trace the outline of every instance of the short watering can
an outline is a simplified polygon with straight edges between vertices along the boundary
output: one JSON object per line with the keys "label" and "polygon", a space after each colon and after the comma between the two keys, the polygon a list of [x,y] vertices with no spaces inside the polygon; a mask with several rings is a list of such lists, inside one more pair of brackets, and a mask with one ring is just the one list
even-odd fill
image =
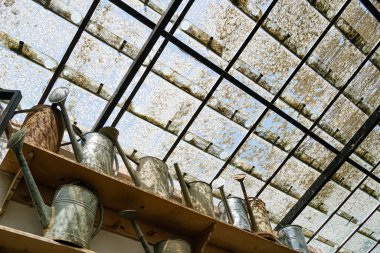
{"label": "short watering can", "polygon": [[228,213],[226,206],[230,209],[231,215],[233,220],[232,225],[233,225],[241,229],[249,231],[251,230],[251,226],[244,200],[238,197],[228,197],[225,201],[221,201],[218,206],[219,209],[221,213],[221,220],[226,221],[227,221]]}
{"label": "short watering can", "polygon": [[[192,249],[190,244],[186,241],[181,239],[168,239],[159,242],[154,245],[154,253],[187,253],[192,253]],[[135,231],[144,249],[145,253],[153,253],[150,249],[149,245],[145,239],[143,234],[139,226],[136,221],[137,212],[134,210],[124,210],[119,213],[119,215],[130,220]]]}
{"label": "short watering can", "polygon": [[174,191],[174,186],[173,181],[170,175],[168,167],[165,162],[157,158],[149,156],[143,157],[139,159],[137,169],[136,171],[133,169],[126,155],[119,144],[116,140],[115,144],[118,151],[130,175],[132,180],[136,186],[153,193],[156,195],[166,199],[169,199],[172,195]]}
{"label": "short watering can", "polygon": [[213,201],[212,189],[211,185],[205,182],[201,181],[185,182],[183,175],[177,163],[174,164],[176,172],[180,185],[182,192],[183,202],[189,207],[203,214],[213,217],[215,217]]}
{"label": "short watering can", "polygon": [[100,172],[110,175],[114,175],[113,168],[113,161],[116,160],[116,156],[114,144],[117,139],[119,133],[117,129],[112,127],[104,127],[99,130],[99,132],[90,132],[85,134],[81,134],[81,131],[76,127],[77,133],[81,138],[81,144],[77,142],[74,131],[67,113],[65,102],[69,92],[68,88],[61,87],[54,90],[49,97],[49,101],[60,106],[68,133],[76,158],[77,162],[81,163],[94,170]]}
{"label": "short watering can", "polygon": [[309,248],[308,250],[307,244],[302,232],[302,227],[297,225],[288,225],[279,230],[278,235],[279,241],[285,245],[297,251],[304,253],[310,253]]}
{"label": "short watering can", "polygon": [[[101,227],[103,219],[103,208],[96,194],[86,186],[80,183],[75,183],[62,185],[55,193],[51,208],[44,203],[44,202],[31,173],[22,151],[23,142],[26,132],[24,128],[11,136],[8,142],[8,148],[14,151],[25,179],[26,183],[39,216],[40,221],[44,230],[44,237],[58,241],[68,243],[79,247],[88,248],[91,240],[99,231]],[[98,227],[94,230],[94,224],[97,208],[100,207],[100,221]]]}

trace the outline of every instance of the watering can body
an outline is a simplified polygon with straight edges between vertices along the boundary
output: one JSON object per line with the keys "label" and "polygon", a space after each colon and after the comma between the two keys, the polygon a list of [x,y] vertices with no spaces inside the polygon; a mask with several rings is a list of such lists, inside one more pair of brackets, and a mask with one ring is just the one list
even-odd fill
{"label": "watering can body", "polygon": [[136,175],[140,183],[140,187],[143,189],[153,193],[158,196],[169,199],[173,193],[174,187],[172,179],[169,173],[168,166],[164,162],[157,158],[148,156],[139,159],[139,164],[137,168],[137,172]]}
{"label": "watering can body", "polygon": [[[103,213],[103,209],[96,195],[87,187],[81,186],[84,184],[66,184],[60,187],[56,192],[53,201],[52,208],[46,205],[39,191],[36,183],[32,175],[26,160],[22,152],[23,141],[27,131],[26,129],[23,129],[13,134],[10,138],[7,146],[15,152],[18,162],[23,173],[24,178],[32,199],[37,211],[41,223],[44,230],[44,236],[60,242],[64,242],[73,245],[87,248],[91,239],[100,229],[102,223]],[[100,206],[101,218],[100,224],[94,233],[93,228],[97,206]]]}
{"label": "watering can body", "polygon": [[63,118],[61,113],[58,109],[51,106],[45,105],[38,105],[31,108],[26,116],[26,117],[21,128],[29,130],[25,137],[25,141],[31,144],[45,149],[53,152],[58,153],[63,136],[64,132],[64,123]]}
{"label": "watering can body", "polygon": [[83,158],[80,163],[85,165],[90,168],[98,172],[104,173],[108,175],[114,174],[113,169],[113,162],[115,158],[115,148],[113,142],[109,138],[104,135],[100,133],[94,132],[90,132],[83,135],[83,138],[81,142],[81,146],[83,154]]}
{"label": "watering can body", "polygon": [[167,239],[169,240],[164,240],[155,244],[154,249],[154,253],[192,253],[191,245],[186,241],[179,239]]}
{"label": "watering can body", "polygon": [[293,225],[289,225],[279,230],[278,234],[278,238],[280,242],[281,242],[285,245],[293,249],[303,253],[310,253],[309,248],[308,250],[307,244],[302,232],[302,228],[301,226]]}
{"label": "watering can body", "polygon": [[[227,200],[227,204],[229,205],[231,212],[233,220],[233,225],[241,229],[249,231],[251,230],[251,225],[248,216],[244,200],[240,198],[236,197],[228,197]],[[225,207],[223,202],[220,202],[218,206],[220,211],[221,211],[221,217],[220,215],[221,220],[225,221],[226,223],[228,220],[227,211]]]}
{"label": "watering can body", "polygon": [[201,181],[194,181],[187,183],[187,185],[188,191],[192,205],[193,205],[193,209],[203,214],[213,217],[215,217],[213,201],[212,188],[208,183]]}
{"label": "watering can body", "polygon": [[267,209],[266,210],[265,204],[261,199],[257,198],[250,198],[249,200],[250,206],[251,206],[254,219],[256,226],[256,233],[264,233],[273,234],[273,231],[270,222]]}
{"label": "watering can body", "polygon": [[88,248],[90,242],[94,235],[94,224],[96,213],[99,203],[97,196],[90,190],[82,186],[75,184],[64,184],[56,191],[51,208],[51,217],[49,226],[44,231],[44,237],[58,241],[72,244],[79,247]]}

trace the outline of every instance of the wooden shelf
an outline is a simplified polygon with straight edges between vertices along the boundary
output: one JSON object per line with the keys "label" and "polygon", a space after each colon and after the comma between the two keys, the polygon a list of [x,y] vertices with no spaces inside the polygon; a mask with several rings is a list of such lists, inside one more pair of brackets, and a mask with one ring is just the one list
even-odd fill
{"label": "wooden shelf", "polygon": [[[294,253],[294,251],[248,232],[239,229],[235,227],[212,218],[196,212],[191,209],[168,200],[156,196],[127,183],[125,179],[113,177],[96,172],[72,160],[48,151],[30,145],[24,144],[24,154],[26,155],[30,152],[35,153],[29,164],[33,175],[37,183],[53,189],[57,188],[59,185],[73,181],[84,181],[90,184],[97,190],[102,201],[105,207],[116,212],[125,209],[134,209],[138,211],[138,217],[143,221],[175,233],[177,232],[191,238],[200,238],[209,244],[229,251],[243,253]],[[1,165],[0,169],[15,174],[18,170],[18,166],[13,152],[8,152]],[[205,235],[205,231],[210,231],[209,236]]]}
{"label": "wooden shelf", "polygon": [[0,226],[0,251],[6,253],[26,252],[31,253],[88,253],[95,253],[90,250],[76,248],[64,245],[56,242],[50,239],[24,232],[4,226]]}

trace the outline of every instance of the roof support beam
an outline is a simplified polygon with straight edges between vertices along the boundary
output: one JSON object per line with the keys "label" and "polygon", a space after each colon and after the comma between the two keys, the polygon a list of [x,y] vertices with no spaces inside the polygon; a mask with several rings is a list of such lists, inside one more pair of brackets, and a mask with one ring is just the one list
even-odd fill
{"label": "roof support beam", "polygon": [[[144,72],[129,96],[119,112],[115,118],[112,124],[114,128],[118,123],[130,104],[148,75],[151,71],[161,54],[166,47],[169,42],[168,38],[165,38],[164,42],[163,42],[150,62],[146,68]],[[191,7],[195,0],[190,0],[187,4],[184,9],[181,13],[170,30],[170,34],[174,34],[177,29],[181,23],[188,11]]]}
{"label": "roof support beam", "polygon": [[94,0],[86,14],[79,27],[70,44],[55,71],[53,75],[43,93],[38,103],[38,104],[42,104],[45,102],[55,83],[59,77],[65,66],[68,60],[85,29],[97,7],[100,1],[101,0]]}
{"label": "roof support beam", "polygon": [[[281,95],[284,90],[286,89],[298,72],[306,62],[331,28],[341,15],[352,0],[347,0],[329,24],[314,43],[307,53],[302,59],[287,79],[273,98],[270,103],[274,104]],[[243,138],[227,160],[222,167],[215,176],[212,181],[216,180],[223,172],[227,167],[232,160],[238,153],[238,152],[246,142],[249,138],[253,132],[258,126],[270,110],[267,106],[264,111],[260,115],[256,121]]]}
{"label": "roof support beam", "polygon": [[92,130],[97,130],[103,126],[104,126],[112,112],[115,108],[137,73],[155,44],[163,32],[178,8],[182,1],[183,0],[173,0],[170,4],[167,10],[163,14],[158,22],[154,27],[153,30],[135,59],[122,79],[119,85],[98,118]]}
{"label": "roof support beam", "polygon": [[349,141],[316,180],[292,208],[285,216],[277,226],[276,229],[278,229],[288,224],[291,224],[297,217],[307,206],[312,200],[321,190],[329,181],[342,165],[346,162],[349,157],[354,151],[362,142],[380,121],[380,104],[373,113],[369,117],[366,121],[361,127]]}
{"label": "roof support beam", "polygon": [[[216,73],[224,77],[228,81],[255,99],[263,105],[268,107],[282,118],[286,120],[293,125],[303,132],[308,134],[312,138],[318,142],[329,150],[338,155],[339,151],[329,143],[313,132],[311,131],[302,124],[276,106],[272,104],[256,92],[228,73],[209,60],[180,40],[166,31],[163,31],[162,36],[169,39],[169,41],[175,45],[180,49],[187,53],[206,66],[212,70]],[[114,4],[147,26],[153,29],[155,27],[155,23],[125,3],[120,0],[109,0]],[[380,184],[380,178],[371,173],[366,169],[362,166],[350,158],[348,158],[347,161],[348,162],[362,172]]]}
{"label": "roof support beam", "polygon": [[[178,145],[195,120],[199,115],[216,90],[225,78],[221,75],[210,90],[207,95],[202,102],[190,119],[175,141],[163,159],[163,161],[167,161],[170,156]],[[259,29],[267,17],[278,1],[279,0],[273,0],[263,15],[256,24],[250,33],[242,44],[237,52],[231,60],[224,71],[228,73],[235,63],[239,58],[242,53],[253,37]]]}
{"label": "roof support beam", "polygon": [[368,0],[360,0],[360,1],[366,8],[378,21],[379,23],[380,21],[380,13],[374,5]]}

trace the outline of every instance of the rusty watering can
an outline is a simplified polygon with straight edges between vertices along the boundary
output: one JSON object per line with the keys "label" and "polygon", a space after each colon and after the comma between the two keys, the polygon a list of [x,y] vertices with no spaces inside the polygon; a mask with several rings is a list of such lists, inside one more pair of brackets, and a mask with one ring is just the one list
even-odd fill
{"label": "rusty watering can", "polygon": [[[88,248],[90,241],[100,230],[103,220],[103,208],[96,194],[86,186],[80,183],[75,183],[62,185],[55,193],[52,205],[52,207],[47,206],[44,202],[32,175],[24,156],[22,152],[23,141],[27,131],[23,129],[12,135],[8,142],[8,148],[14,151],[22,171],[31,196],[43,228],[44,237],[52,239],[56,241],[63,242],[80,247]],[[100,212],[100,221],[98,227],[94,230],[94,224],[96,213],[99,206]]]}
{"label": "rusty watering can", "polygon": [[139,159],[137,169],[138,170],[134,171],[126,155],[119,144],[116,140],[115,144],[118,151],[130,175],[132,180],[136,186],[153,193],[158,196],[168,199],[171,197],[174,191],[174,184],[171,176],[170,175],[168,167],[165,162],[157,158],[149,156],[143,157]]}
{"label": "rusty watering can", "polygon": [[302,227],[297,225],[288,225],[279,230],[278,235],[280,242],[289,247],[297,251],[304,253],[310,253],[304,236],[302,232]]}
{"label": "rusty watering can", "polygon": [[[77,162],[83,164],[96,171],[111,175],[113,174],[113,162],[116,158],[114,143],[117,139],[119,133],[117,129],[112,127],[104,127],[99,130],[99,132],[91,132],[84,134],[76,127],[76,132],[81,138],[81,144],[77,142],[75,135],[74,129],[70,122],[67,111],[65,107],[65,102],[69,92],[68,88],[61,87],[56,89],[50,94],[49,99],[50,102],[58,105],[61,109],[63,117],[74,152]],[[116,165],[116,172],[118,169]]]}
{"label": "rusty watering can", "polygon": [[[169,239],[158,242],[154,246],[154,253],[187,253],[192,253],[191,245],[186,241],[181,239]],[[134,210],[124,210],[119,213],[119,215],[125,218],[129,219],[144,249],[145,253],[153,253],[150,249],[149,245],[145,239],[143,234],[139,226],[136,221],[137,212]]]}
{"label": "rusty watering can", "polygon": [[184,203],[189,207],[203,214],[210,216],[214,218],[215,217],[213,201],[212,189],[211,185],[205,182],[201,181],[186,182],[182,173],[177,163],[174,164],[176,172],[180,185],[182,192],[182,198]]}
{"label": "rusty watering can", "polygon": [[21,127],[23,129],[27,129],[28,131],[25,137],[24,141],[33,145],[53,152],[58,153],[60,148],[64,132],[64,121],[61,112],[54,106],[45,105],[36,105],[29,109],[16,111],[14,114],[27,113],[26,117]]}

